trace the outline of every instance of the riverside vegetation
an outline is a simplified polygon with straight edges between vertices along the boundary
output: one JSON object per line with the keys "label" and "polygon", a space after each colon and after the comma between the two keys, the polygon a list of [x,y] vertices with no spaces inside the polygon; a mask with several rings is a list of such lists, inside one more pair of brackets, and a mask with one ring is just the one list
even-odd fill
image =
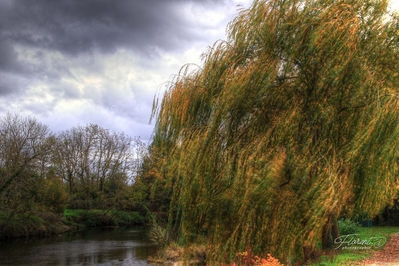
{"label": "riverside vegetation", "polygon": [[[314,259],[330,248],[341,230],[364,232],[346,219],[338,224],[338,218],[371,219],[389,213],[392,218],[395,208],[386,206],[393,204],[399,188],[398,168],[399,146],[399,16],[388,11],[388,2],[383,0],[255,0],[250,8],[244,10],[229,24],[227,41],[218,41],[203,56],[203,64],[196,71],[185,66],[161,98],[155,98],[152,116],[156,123],[152,142],[146,150],[140,142],[93,125],[79,127],[54,135],[43,125],[34,120],[10,116],[5,117],[0,125],[0,191],[1,231],[3,237],[14,221],[48,221],[47,213],[52,213],[65,224],[71,226],[81,223],[114,225],[110,220],[152,222],[151,237],[161,246],[160,261],[181,259],[205,261],[210,264],[243,265],[247,264],[270,265],[306,263]],[[130,212],[129,217],[119,211]]]}
{"label": "riverside vegetation", "polygon": [[149,213],[143,202],[143,190],[139,189],[139,182],[133,182],[146,151],[145,144],[138,139],[133,139],[121,133],[112,132],[93,124],[82,127],[78,127],[56,134],[51,133],[48,128],[33,118],[23,118],[19,116],[9,114],[1,118],[0,125],[0,238],[7,238],[36,235],[58,234],[70,230],[77,230],[88,227],[146,224],[149,220]]}

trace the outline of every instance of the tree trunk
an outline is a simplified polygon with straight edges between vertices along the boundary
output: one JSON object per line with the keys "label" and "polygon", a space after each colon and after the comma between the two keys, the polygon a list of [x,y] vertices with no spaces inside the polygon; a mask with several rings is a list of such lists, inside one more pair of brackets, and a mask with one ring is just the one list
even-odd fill
{"label": "tree trunk", "polygon": [[330,214],[328,218],[328,222],[324,225],[322,233],[322,247],[323,249],[327,249],[333,247],[334,241],[339,235],[339,231],[338,227],[337,218],[335,214]]}

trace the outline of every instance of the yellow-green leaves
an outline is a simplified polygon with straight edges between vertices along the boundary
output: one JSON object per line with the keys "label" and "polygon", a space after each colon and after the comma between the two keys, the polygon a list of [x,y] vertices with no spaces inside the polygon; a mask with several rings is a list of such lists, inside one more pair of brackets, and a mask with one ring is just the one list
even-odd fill
{"label": "yellow-green leaves", "polygon": [[387,18],[386,1],[368,0],[276,0],[272,1],[258,0],[230,23],[228,41],[218,43],[204,55],[204,65],[196,71],[179,76],[165,94],[157,110],[157,121],[153,146],[168,159],[158,159],[158,166],[169,170],[157,174],[170,181],[174,188],[170,206],[170,223],[176,225],[178,235],[187,243],[203,236],[209,238],[211,254],[219,259],[226,259],[249,246],[256,253],[269,252],[284,262],[303,260],[305,248],[316,248],[329,217],[337,216],[344,210],[350,213],[367,213],[372,216],[396,196],[398,185],[398,164],[399,104],[397,99],[399,54],[397,30],[398,17]]}

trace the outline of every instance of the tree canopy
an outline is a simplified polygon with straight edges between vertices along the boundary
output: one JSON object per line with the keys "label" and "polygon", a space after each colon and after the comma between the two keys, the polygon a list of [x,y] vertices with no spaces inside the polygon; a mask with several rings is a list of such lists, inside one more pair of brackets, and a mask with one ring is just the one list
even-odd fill
{"label": "tree canopy", "polygon": [[84,127],[77,127],[55,134],[50,131],[47,126],[32,118],[24,118],[17,115],[8,114],[0,119],[0,235],[2,231],[3,213],[26,213],[33,211],[50,210],[62,213],[67,204],[69,208],[97,208],[108,209],[115,208],[127,210],[138,209],[142,204],[140,196],[137,200],[137,195],[141,192],[133,186],[141,165],[146,149],[145,144],[138,138],[132,138],[122,133],[113,132],[97,125],[91,124]]}
{"label": "tree canopy", "polygon": [[186,243],[206,237],[210,244],[209,254],[216,259],[233,258],[236,253],[249,247],[257,254],[268,252],[283,261],[294,262],[307,257],[308,250],[314,250],[318,242],[330,235],[334,219],[344,213],[373,216],[392,201],[398,190],[399,78],[399,20],[397,14],[390,14],[387,8],[388,2],[383,0],[258,0],[248,9],[244,10],[229,24],[227,40],[218,42],[203,55],[203,66],[192,72],[187,65],[171,84],[159,103],[155,102],[153,115],[157,120],[151,152],[158,159],[151,170],[152,175],[171,191],[169,210],[169,229],[177,233],[180,240]]}

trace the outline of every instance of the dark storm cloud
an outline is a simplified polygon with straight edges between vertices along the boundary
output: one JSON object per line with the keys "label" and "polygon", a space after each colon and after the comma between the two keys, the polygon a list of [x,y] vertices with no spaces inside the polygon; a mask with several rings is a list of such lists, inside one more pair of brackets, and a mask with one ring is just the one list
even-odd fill
{"label": "dark storm cloud", "polygon": [[[115,1],[107,0],[19,0],[12,1],[8,0],[0,0],[2,3],[0,7],[0,37],[4,40],[27,46],[55,50],[74,55],[86,52],[92,49],[98,49],[105,52],[110,52],[121,47],[149,54],[153,53],[154,48],[169,50],[181,47],[186,42],[199,37],[192,29],[196,25],[191,25],[178,10],[178,5],[190,1],[178,0],[169,1],[163,0],[119,0]],[[206,1],[194,0],[190,2],[205,3],[211,5],[220,1]],[[0,49],[7,49],[10,47],[0,47]],[[4,52],[0,51],[0,56]]]}
{"label": "dark storm cloud", "polygon": [[18,88],[15,88],[15,83],[13,80],[1,73],[0,74],[0,95],[6,95],[11,93],[15,91]]}
{"label": "dark storm cloud", "polygon": [[0,70],[5,70],[14,65],[15,65],[15,53],[12,47],[6,42],[0,42],[0,59],[1,57],[0,66]]}
{"label": "dark storm cloud", "polygon": [[204,32],[216,29],[210,20],[205,22],[201,12],[219,8],[228,0],[0,0],[0,115],[9,112],[27,113],[47,119],[52,129],[65,129],[78,123],[96,122],[110,128],[123,130],[133,135],[150,136],[152,125],[148,125],[148,119],[151,112],[154,88],[164,81],[162,76],[172,69],[187,48],[210,39]]}
{"label": "dark storm cloud", "polygon": [[22,91],[27,85],[29,81],[25,78],[23,76],[11,73],[5,72],[7,73],[0,72],[0,96],[8,95],[17,93]]}

